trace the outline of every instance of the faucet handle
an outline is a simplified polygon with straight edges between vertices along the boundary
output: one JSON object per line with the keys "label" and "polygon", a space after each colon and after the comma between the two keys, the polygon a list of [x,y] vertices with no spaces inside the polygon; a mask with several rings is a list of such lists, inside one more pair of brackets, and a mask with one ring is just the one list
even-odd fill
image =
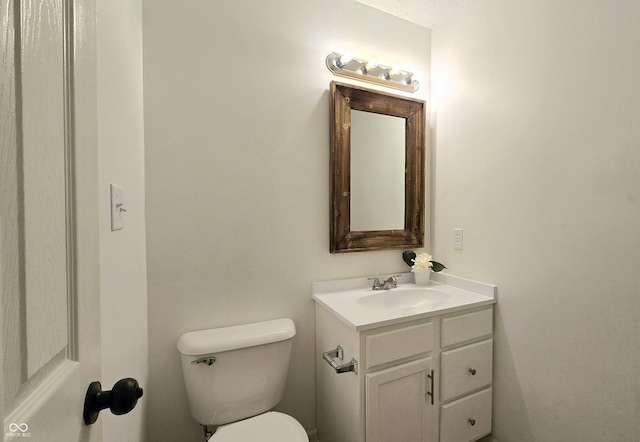
{"label": "faucet handle", "polygon": [[395,274],[397,275],[393,275],[388,278],[387,278],[386,282],[396,282],[397,284],[397,280],[395,278],[403,276],[400,274]]}
{"label": "faucet handle", "polygon": [[384,285],[388,287],[386,288],[396,288],[397,286],[397,282],[396,277],[400,277],[401,276],[400,274],[396,274],[389,277],[385,280]]}
{"label": "faucet handle", "polygon": [[373,284],[372,289],[375,290],[379,289],[382,285],[378,277],[367,277],[368,280],[372,280],[373,282]]}
{"label": "faucet handle", "polygon": [[392,288],[396,288],[397,286],[397,282],[396,278],[402,276],[399,274],[395,274],[397,275],[393,275],[387,278],[384,283],[385,284],[389,285]]}

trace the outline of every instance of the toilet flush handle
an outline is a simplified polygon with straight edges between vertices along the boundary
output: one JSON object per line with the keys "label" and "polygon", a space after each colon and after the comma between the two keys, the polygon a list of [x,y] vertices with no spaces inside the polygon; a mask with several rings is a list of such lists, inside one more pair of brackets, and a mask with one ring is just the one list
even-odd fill
{"label": "toilet flush handle", "polygon": [[216,358],[213,356],[209,356],[207,357],[203,357],[190,362],[192,365],[203,364],[210,366],[215,362]]}

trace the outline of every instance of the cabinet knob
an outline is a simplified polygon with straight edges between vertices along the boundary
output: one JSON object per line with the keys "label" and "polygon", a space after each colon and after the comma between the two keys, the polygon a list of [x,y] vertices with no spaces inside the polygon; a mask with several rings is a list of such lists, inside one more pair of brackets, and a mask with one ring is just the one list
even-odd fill
{"label": "cabinet knob", "polygon": [[477,371],[476,369],[472,368],[471,368],[468,370],[471,375],[474,376],[476,375]]}
{"label": "cabinet knob", "polygon": [[468,422],[471,426],[474,426],[476,424],[476,420],[472,418],[470,418],[469,417]]}

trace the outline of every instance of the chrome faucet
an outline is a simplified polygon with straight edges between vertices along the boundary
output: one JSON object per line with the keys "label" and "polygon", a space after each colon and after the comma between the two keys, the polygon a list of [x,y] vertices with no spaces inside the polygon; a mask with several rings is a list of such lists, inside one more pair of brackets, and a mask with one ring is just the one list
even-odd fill
{"label": "chrome faucet", "polygon": [[397,288],[397,282],[396,277],[400,277],[402,275],[399,274],[388,277],[384,282],[380,282],[379,278],[375,277],[370,277],[366,279],[373,280],[372,290],[387,290]]}

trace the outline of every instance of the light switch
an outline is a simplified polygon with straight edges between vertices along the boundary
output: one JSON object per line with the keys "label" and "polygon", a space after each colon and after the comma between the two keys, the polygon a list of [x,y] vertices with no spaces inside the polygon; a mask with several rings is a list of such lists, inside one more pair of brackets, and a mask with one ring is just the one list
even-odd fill
{"label": "light switch", "polygon": [[113,231],[122,230],[124,227],[124,219],[123,215],[126,210],[124,206],[124,194],[123,189],[119,186],[111,184],[110,186],[111,196],[111,230]]}
{"label": "light switch", "polygon": [[455,228],[453,229],[454,233],[454,249],[457,250],[463,250],[463,229],[461,228]]}

